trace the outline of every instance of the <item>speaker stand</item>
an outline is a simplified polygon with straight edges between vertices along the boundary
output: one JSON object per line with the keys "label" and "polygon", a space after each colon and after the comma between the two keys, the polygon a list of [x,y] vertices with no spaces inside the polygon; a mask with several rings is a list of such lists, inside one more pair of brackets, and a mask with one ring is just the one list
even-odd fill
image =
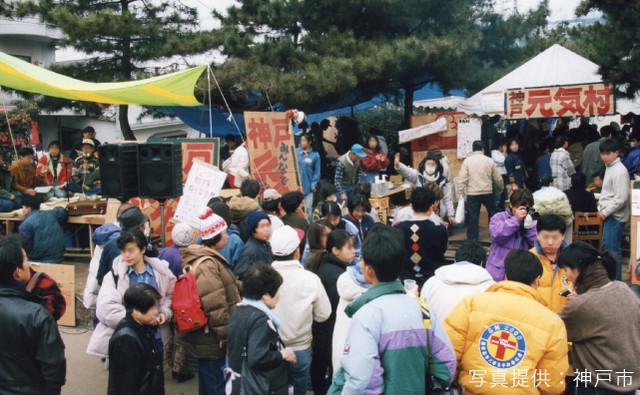
{"label": "speaker stand", "polygon": [[165,205],[166,199],[162,198],[164,199],[159,199],[160,211],[160,232],[162,247],[165,247],[166,243],[165,230]]}

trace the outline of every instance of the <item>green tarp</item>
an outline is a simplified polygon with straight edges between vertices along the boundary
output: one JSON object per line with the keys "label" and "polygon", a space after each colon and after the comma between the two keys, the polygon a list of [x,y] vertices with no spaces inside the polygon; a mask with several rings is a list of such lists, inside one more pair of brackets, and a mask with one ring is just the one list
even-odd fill
{"label": "green tarp", "polygon": [[194,96],[194,88],[199,78],[206,69],[206,65],[182,71],[141,80],[125,82],[105,83],[95,83],[78,80],[50,71],[4,53],[0,51],[0,86],[59,98],[109,104],[135,104],[155,106],[196,106],[201,104]]}

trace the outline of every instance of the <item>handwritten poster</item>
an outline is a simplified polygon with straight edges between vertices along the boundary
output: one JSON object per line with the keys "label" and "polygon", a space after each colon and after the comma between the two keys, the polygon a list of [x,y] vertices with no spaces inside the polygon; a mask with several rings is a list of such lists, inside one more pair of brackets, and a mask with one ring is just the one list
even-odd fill
{"label": "handwritten poster", "polygon": [[291,191],[296,191],[300,189],[300,184],[295,147],[290,120],[284,112],[245,112],[244,116],[247,133],[247,148],[249,152],[251,175],[266,188],[274,188],[282,194]]}
{"label": "handwritten poster", "polygon": [[205,207],[210,199],[218,194],[222,188],[227,175],[223,172],[212,166],[204,162],[198,160],[194,160],[188,175],[187,180],[183,189],[183,194],[180,199],[175,213],[174,218],[178,221],[187,223],[197,229],[200,227],[200,221],[198,217]]}
{"label": "handwritten poster", "polygon": [[465,118],[458,121],[457,148],[457,154],[458,158],[463,159],[469,156],[472,152],[472,142],[481,139],[481,131],[482,121],[477,118]]}

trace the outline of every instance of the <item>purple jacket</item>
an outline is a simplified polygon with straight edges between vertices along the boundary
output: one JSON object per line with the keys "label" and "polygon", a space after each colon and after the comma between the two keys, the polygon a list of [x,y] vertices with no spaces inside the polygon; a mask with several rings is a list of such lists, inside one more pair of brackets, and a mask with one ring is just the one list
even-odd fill
{"label": "purple jacket", "polygon": [[486,263],[486,268],[496,282],[504,280],[505,276],[504,262],[505,258],[510,251],[514,249],[519,249],[528,250],[534,246],[536,240],[537,232],[535,226],[529,229],[524,229],[521,222],[508,209],[494,215],[490,221],[489,230],[492,241],[491,250]]}

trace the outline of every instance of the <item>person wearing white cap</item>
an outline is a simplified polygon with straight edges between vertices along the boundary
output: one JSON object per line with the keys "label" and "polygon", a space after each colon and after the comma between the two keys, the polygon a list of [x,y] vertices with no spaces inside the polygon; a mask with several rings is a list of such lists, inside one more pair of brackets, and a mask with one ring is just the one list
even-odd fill
{"label": "person wearing white cap", "polygon": [[274,230],[284,226],[284,224],[279,215],[280,205],[282,195],[275,189],[270,188],[263,191],[261,207],[268,214],[271,224],[272,230]]}
{"label": "person wearing white cap", "polygon": [[365,176],[360,165],[360,160],[366,157],[366,154],[363,147],[359,144],[354,144],[348,152],[338,158],[335,174],[334,182],[341,202],[346,201],[349,193],[353,190],[360,180],[363,180]]}
{"label": "person wearing white cap", "polygon": [[85,193],[91,195],[100,194],[100,178],[99,161],[95,153],[95,142],[91,139],[84,139],[82,143],[82,155],[77,157],[72,173],[72,182],[68,184],[68,189],[73,192],[80,193]]}
{"label": "person wearing white cap", "polygon": [[273,313],[282,318],[280,333],[285,346],[292,349],[296,353],[297,362],[289,367],[289,384],[293,386],[293,395],[306,395],[311,359],[312,322],[325,322],[331,315],[331,304],[320,279],[317,275],[304,269],[300,262],[300,251],[301,233],[286,225],[274,231],[270,242],[274,259],[272,266],[279,272],[283,279],[283,283],[280,289],[280,300]]}
{"label": "person wearing white cap", "polygon": [[[202,245],[191,245],[181,251],[183,268],[193,271],[203,310],[208,319],[207,326],[200,330],[178,334],[177,341],[187,354],[198,360],[198,374],[199,394],[216,395],[224,393],[224,381],[223,370],[225,366],[227,331],[229,319],[240,299],[238,283],[229,264],[219,251],[228,241],[226,220],[214,213],[209,207],[200,216],[200,231],[202,239]],[[181,352],[182,348],[178,347],[175,352]]]}

